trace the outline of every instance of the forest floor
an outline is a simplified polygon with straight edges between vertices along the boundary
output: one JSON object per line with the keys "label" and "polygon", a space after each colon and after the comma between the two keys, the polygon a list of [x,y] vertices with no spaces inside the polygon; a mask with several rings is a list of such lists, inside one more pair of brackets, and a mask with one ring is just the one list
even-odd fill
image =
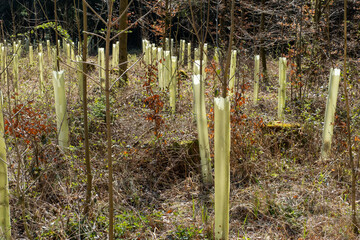
{"label": "forest floor", "polygon": [[[336,120],[332,153],[330,159],[320,159],[322,125],[327,93],[327,74],[319,75],[325,87],[316,86],[317,90],[309,89],[305,102],[293,101],[287,103],[285,124],[277,123],[277,61],[269,61],[269,85],[261,89],[257,106],[252,103],[252,61],[243,60],[238,76],[240,84],[245,83],[242,91],[234,96],[232,115],[230,215],[230,239],[357,239],[352,230],[350,215],[350,172],[344,125],[344,103],[340,100]],[[159,91],[155,82],[151,84],[153,93],[149,93],[144,85],[147,81],[143,64],[137,63],[129,72],[129,81],[126,86],[113,88],[111,96],[112,151],[114,172],[115,233],[116,239],[212,239],[214,215],[214,187],[206,188],[201,183],[199,168],[200,162],[197,141],[197,130],[192,111],[192,95],[191,72],[185,67],[181,73],[180,88],[176,114],[171,114],[166,92]],[[29,123],[43,128],[31,136],[20,136],[15,140],[12,135],[7,134],[11,202],[12,236],[16,239],[70,239],[106,239],[108,226],[108,170],[106,153],[105,98],[98,85],[97,69],[91,71],[88,88],[89,104],[90,153],[93,177],[92,204],[90,216],[85,218],[83,213],[86,185],[83,133],[83,117],[77,88],[76,71],[64,66],[66,73],[67,99],[71,146],[66,152],[60,151],[56,145],[55,112],[53,101],[51,65],[46,66],[45,91],[42,95],[39,90],[38,65],[29,65],[27,59],[22,58],[18,102],[25,111],[18,112],[19,130]],[[209,70],[206,86],[206,97],[209,126],[210,147],[213,155],[213,100],[218,84],[214,82],[213,74]],[[158,132],[161,136],[155,136],[156,125],[148,117],[153,111],[143,100],[158,93],[165,105],[161,112],[163,120]],[[14,103],[9,91],[4,91],[5,119],[9,119]],[[353,117],[354,128],[359,125],[358,110],[354,108]],[[355,160],[359,155],[359,143],[354,141]],[[359,104],[359,97],[351,94],[353,107]],[[352,91],[359,91],[359,81],[353,80]],[[136,55],[130,55],[130,65],[136,61]],[[358,71],[353,77],[360,79]]]}

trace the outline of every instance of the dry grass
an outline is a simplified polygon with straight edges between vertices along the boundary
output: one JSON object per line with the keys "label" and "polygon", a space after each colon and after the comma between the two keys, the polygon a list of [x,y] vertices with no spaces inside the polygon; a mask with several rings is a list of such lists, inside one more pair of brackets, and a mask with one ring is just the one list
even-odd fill
{"label": "dry grass", "polygon": [[[267,124],[276,119],[276,87],[271,87],[267,90],[263,89],[258,106],[253,106],[250,99],[251,88],[245,91],[245,103],[234,113],[232,125],[230,239],[357,239],[351,232],[349,197],[349,166],[344,143],[345,135],[341,127],[343,104],[340,100],[332,157],[320,162],[319,155],[321,143],[321,124],[325,103],[326,92],[312,90],[306,104],[300,107],[291,103],[287,111],[287,122],[297,123],[288,128],[272,128]],[[212,235],[213,203],[213,189],[202,189],[199,177],[199,157],[196,139],[196,126],[193,120],[191,100],[192,96],[190,78],[182,80],[178,113],[174,116],[170,114],[166,93],[160,93],[165,103],[163,112],[164,124],[160,127],[161,138],[154,137],[154,123],[144,120],[149,110],[143,101],[147,95],[143,86],[145,73],[143,66],[136,65],[130,72],[128,85],[122,88],[115,88],[112,93],[112,123],[116,220],[116,236],[121,239],[210,239]],[[14,149],[15,143],[13,136],[7,136],[9,169],[11,200],[12,234],[15,239],[26,238],[24,219],[32,237],[39,239],[105,239],[107,228],[107,173],[104,108],[101,92],[95,83],[98,73],[94,69],[91,75],[95,80],[89,83],[90,152],[93,172],[93,205],[90,218],[84,218],[82,212],[86,187],[81,106],[79,101],[74,70],[66,69],[67,99],[71,133],[71,147],[65,154],[56,148],[56,132],[47,135],[45,144],[39,142],[39,151],[45,157],[34,173],[31,163],[34,159],[34,153],[22,140],[18,140],[20,159],[20,197],[17,188],[17,172],[19,157]],[[21,59],[21,83],[19,101],[25,104],[29,101],[34,101],[33,106],[48,114],[48,122],[56,127],[53,100],[50,64],[46,70],[46,92],[41,96],[38,89],[37,65],[29,66],[26,59]],[[217,88],[209,80],[207,91],[208,110],[212,109],[213,89]],[[276,62],[270,65],[271,85],[276,86]],[[245,81],[251,83],[251,70],[245,69]],[[353,91],[359,88],[358,82],[353,81]],[[354,117],[354,130],[360,122]],[[354,95],[353,103],[358,104],[359,98]],[[8,104],[4,116],[9,117]],[[358,72],[354,72],[354,78],[359,78]],[[210,120],[210,137],[212,134],[212,124]]]}

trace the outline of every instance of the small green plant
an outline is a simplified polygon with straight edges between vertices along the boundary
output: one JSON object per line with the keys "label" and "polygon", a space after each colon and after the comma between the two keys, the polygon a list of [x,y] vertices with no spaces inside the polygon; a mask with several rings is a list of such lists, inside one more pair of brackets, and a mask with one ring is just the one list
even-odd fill
{"label": "small green plant", "polygon": [[173,237],[178,240],[185,240],[198,238],[203,237],[200,239],[203,239],[205,237],[203,233],[203,229],[202,228],[198,228],[194,226],[186,227],[182,225],[178,225],[176,230],[173,234]]}
{"label": "small green plant", "polygon": [[120,214],[115,216],[115,227],[114,225],[115,235],[116,239],[120,239],[129,238],[131,233],[137,232],[135,233],[137,234],[144,233],[146,230],[151,228],[153,224],[153,220],[155,219],[161,218],[162,215],[157,212],[155,212],[149,215],[142,215],[142,214],[131,211],[124,211],[124,212]]}
{"label": "small green plant", "polygon": [[[92,118],[104,120],[105,122],[106,118],[106,110],[105,97],[106,96],[102,95],[99,97],[95,98],[94,102],[93,103],[89,105],[90,110],[90,114]],[[114,99],[110,97],[110,104],[114,104],[115,100]]]}

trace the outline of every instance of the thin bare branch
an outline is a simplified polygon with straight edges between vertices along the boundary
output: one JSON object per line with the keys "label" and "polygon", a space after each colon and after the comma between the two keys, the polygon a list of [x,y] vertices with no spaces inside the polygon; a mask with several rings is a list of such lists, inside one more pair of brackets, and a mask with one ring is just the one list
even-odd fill
{"label": "thin bare branch", "polygon": [[98,18],[100,20],[106,25],[107,25],[107,23],[93,8],[86,2],[88,1],[84,1],[84,2],[87,6]]}

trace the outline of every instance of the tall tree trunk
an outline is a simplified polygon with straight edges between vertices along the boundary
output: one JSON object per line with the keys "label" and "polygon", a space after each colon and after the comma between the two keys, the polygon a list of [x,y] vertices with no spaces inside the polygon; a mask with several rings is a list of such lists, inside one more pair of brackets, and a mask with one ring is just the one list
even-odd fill
{"label": "tall tree trunk", "polygon": [[260,55],[262,66],[262,68],[263,80],[266,85],[268,84],[267,68],[266,59],[266,54],[264,44],[264,39],[263,35],[265,31],[265,15],[263,11],[264,11],[265,0],[261,0],[262,10],[263,10],[261,14],[260,33],[261,38],[260,41]]}
{"label": "tall tree trunk", "polygon": [[[119,35],[119,78],[122,74],[123,75],[121,80],[120,78],[120,86],[122,82],[123,84],[127,83],[128,79],[126,72],[124,75],[124,73],[127,69],[127,54],[128,56],[127,49],[127,33],[125,32]],[[128,23],[127,25],[128,17],[127,19],[128,0],[120,0],[119,16],[120,15],[121,16],[119,22],[119,30],[121,31],[127,28]]]}

